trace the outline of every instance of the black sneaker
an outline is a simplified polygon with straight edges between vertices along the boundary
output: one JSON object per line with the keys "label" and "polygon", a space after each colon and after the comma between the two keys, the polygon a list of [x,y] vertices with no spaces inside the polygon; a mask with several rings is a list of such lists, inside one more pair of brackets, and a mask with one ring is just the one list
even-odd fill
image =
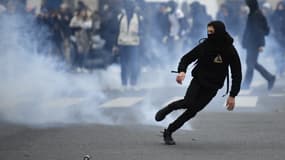
{"label": "black sneaker", "polygon": [[175,145],[176,144],[174,140],[173,139],[171,134],[173,133],[170,132],[166,130],[168,129],[164,129],[163,136],[164,141],[166,145]]}
{"label": "black sneaker", "polygon": [[162,121],[166,116],[166,115],[163,109],[162,109],[158,111],[155,116],[155,120],[158,121]]}
{"label": "black sneaker", "polygon": [[273,76],[271,80],[268,81],[268,90],[270,91],[273,87],[276,80],[276,76]]}

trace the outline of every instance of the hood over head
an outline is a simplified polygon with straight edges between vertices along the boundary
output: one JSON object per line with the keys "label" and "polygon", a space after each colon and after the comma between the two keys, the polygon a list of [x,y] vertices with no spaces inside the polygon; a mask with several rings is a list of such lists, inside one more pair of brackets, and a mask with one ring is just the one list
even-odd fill
{"label": "hood over head", "polygon": [[226,30],[226,28],[223,22],[221,21],[210,21],[212,22],[208,23],[208,26],[212,26],[214,28],[215,32],[212,34],[208,34],[208,40],[212,43],[219,45],[230,45],[232,44],[234,40],[233,39],[228,33]]}
{"label": "hood over head", "polygon": [[125,0],[124,3],[124,8],[129,18],[135,11],[136,5],[134,0]]}
{"label": "hood over head", "polygon": [[246,3],[250,10],[250,12],[252,12],[259,9],[258,3],[257,0],[245,0]]}

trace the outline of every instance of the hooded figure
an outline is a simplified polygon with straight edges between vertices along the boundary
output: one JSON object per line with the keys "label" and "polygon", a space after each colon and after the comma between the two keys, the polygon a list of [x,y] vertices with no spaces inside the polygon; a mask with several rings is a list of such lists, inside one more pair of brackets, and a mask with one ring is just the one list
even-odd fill
{"label": "hooded figure", "polygon": [[285,45],[284,47],[285,41],[285,2],[281,1],[278,4],[277,2],[276,8],[271,18],[272,25],[273,31],[273,36],[277,42],[278,46],[280,49],[280,51],[276,53],[275,58],[277,66],[277,74],[282,77],[285,72]]}
{"label": "hooded figure", "polygon": [[252,11],[252,13],[258,10],[259,8],[257,0],[245,0],[247,6],[249,7],[251,13]]}
{"label": "hooded figure", "polygon": [[[219,89],[223,87],[224,81],[228,73],[228,67],[231,62],[232,56],[236,56],[237,53],[233,46],[233,42],[234,42],[233,38],[229,35],[223,22],[219,21],[211,21],[208,25],[208,29],[211,28],[215,31],[212,33],[208,33],[208,38],[202,43],[197,47],[201,48],[201,52],[198,56],[196,65],[192,72],[193,77],[197,78],[202,85],[215,89]],[[239,78],[233,79],[237,81],[233,83],[234,89],[233,88],[234,96],[239,90],[239,86],[235,84],[237,84],[241,81],[241,77],[237,77]],[[184,62],[185,64],[183,57],[179,66],[178,71],[183,71],[185,70]],[[184,59],[187,61],[189,60]]]}
{"label": "hooded figure", "polygon": [[246,4],[247,4],[250,10],[247,20],[246,26],[245,29],[243,36],[242,42],[242,46],[245,48],[258,47],[265,46],[265,36],[269,34],[270,30],[269,25],[268,27],[267,21],[265,17],[262,13],[258,6],[257,0],[246,0]]}
{"label": "hooded figure", "polygon": [[223,22],[219,21],[213,21],[209,23],[208,26],[213,26],[213,27],[215,31],[216,32],[212,34],[208,34],[208,38],[207,40],[214,44],[221,46],[227,45],[231,45],[233,43],[233,39],[228,33],[226,30],[226,28]]}
{"label": "hooded figure", "polygon": [[178,100],[171,103],[157,112],[154,118],[158,121],[161,121],[170,113],[175,110],[181,109],[185,109],[187,110],[165,129],[163,135],[164,140],[166,145],[174,145],[175,143],[172,138],[172,134],[181,127],[182,127],[185,122],[191,119],[208,104],[217,93],[218,90],[223,87],[225,79],[228,73],[228,68],[231,67],[231,73],[232,83],[230,93],[227,102],[228,110],[233,110],[235,101],[235,97],[239,93],[241,81],[241,63],[237,52],[233,44],[233,40],[229,34],[227,33],[225,25],[220,21],[213,21],[208,24],[208,38],[193,49],[181,58],[178,68],[178,74],[176,79],[177,83],[181,84],[185,77],[187,68],[191,63],[196,61],[196,65],[192,72],[192,80],[183,99]]}
{"label": "hooded figure", "polygon": [[249,12],[244,33],[242,40],[242,46],[246,49],[247,53],[246,62],[247,67],[246,72],[245,78],[243,84],[243,89],[249,89],[250,86],[253,78],[254,69],[255,69],[260,72],[260,73],[268,82],[268,90],[271,90],[274,84],[275,80],[275,76],[270,73],[261,65],[257,62],[258,58],[259,52],[263,51],[263,49],[265,45],[265,36],[269,34],[269,27],[267,23],[267,20],[258,7],[258,5],[257,0],[245,0],[246,3],[250,9],[250,14]]}
{"label": "hooded figure", "polygon": [[285,48],[283,45],[285,44],[285,2],[282,1],[278,3],[277,2],[276,9],[273,14],[271,18],[272,23],[272,27],[274,31],[274,36],[279,44],[280,44],[280,46]]}

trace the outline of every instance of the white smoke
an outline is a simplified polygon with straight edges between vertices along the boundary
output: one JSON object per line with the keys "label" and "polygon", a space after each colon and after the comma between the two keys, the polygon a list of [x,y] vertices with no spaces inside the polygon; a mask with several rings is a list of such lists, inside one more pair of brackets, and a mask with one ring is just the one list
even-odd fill
{"label": "white smoke", "polygon": [[[97,76],[89,74],[74,74],[66,72],[60,63],[53,57],[44,56],[44,53],[37,53],[39,47],[43,50],[48,49],[48,45],[44,46],[38,46],[45,40],[49,33],[40,31],[33,18],[17,14],[2,16],[1,22],[2,26],[0,31],[1,35],[0,47],[1,51],[0,58],[0,72],[1,76],[0,81],[0,117],[4,120],[17,123],[32,124],[65,123],[74,123],[82,121],[89,121],[109,123],[107,117],[102,116],[96,107],[106,98],[102,91],[102,87]],[[49,42],[47,40],[45,44]],[[81,104],[81,106],[76,105]]]}
{"label": "white smoke", "polygon": [[[93,73],[83,74],[66,72],[63,64],[53,57],[47,56],[43,53],[40,53],[38,47],[42,51],[48,50],[50,46],[46,38],[50,35],[47,31],[35,24],[35,19],[31,17],[27,19],[21,15],[13,15],[0,20],[3,26],[0,30],[1,35],[0,46],[1,53],[0,56],[0,75],[0,118],[11,122],[35,125],[47,125],[57,123],[93,123],[116,124],[124,124],[127,120],[123,116],[115,120],[107,113],[99,107],[102,103],[110,99],[104,92],[106,90],[117,90],[121,88],[120,81],[120,71],[118,66],[111,66],[105,71],[96,71]],[[138,88],[149,88],[171,86],[175,85],[175,75],[169,72],[176,69],[177,65],[178,59],[171,59],[170,62],[164,62],[163,68],[155,70],[152,68],[143,68],[143,75],[145,76],[140,77],[140,82]],[[157,97],[153,95],[145,95],[145,101],[138,109],[141,114],[137,117],[137,112],[131,113],[137,118],[138,123],[165,126],[176,118],[170,116],[162,123],[154,123],[154,115],[158,109],[164,106],[155,106],[152,103]],[[183,87],[187,86],[190,80],[186,79]],[[163,48],[157,47],[158,52],[164,52]],[[178,57],[185,53],[178,53]],[[216,10],[216,1],[214,7]],[[188,78],[192,77],[189,74]]]}
{"label": "white smoke", "polygon": [[[120,70],[118,66],[110,66],[107,70],[97,71],[90,73],[72,73],[66,71],[65,64],[57,60],[55,57],[39,52],[39,49],[44,52],[50,48],[50,42],[46,40],[50,33],[35,23],[35,18],[33,17],[16,14],[6,16],[2,16],[0,21],[2,25],[0,29],[1,36],[0,45],[1,54],[0,55],[0,116],[0,120],[40,127],[62,124],[83,123],[123,124],[129,120],[125,117],[120,117],[114,120],[113,116],[99,106],[110,98],[103,92],[107,90],[117,90],[121,88],[120,81]],[[160,70],[145,77],[153,77],[141,80],[139,87],[147,86],[151,87],[160,86],[164,86],[169,83],[169,79],[174,81],[174,77],[168,71],[166,75],[162,76]],[[149,124],[155,124],[154,119],[155,109],[151,107],[152,105],[150,101],[146,101],[143,105],[150,107],[141,107],[140,111],[142,115],[137,117],[138,123]],[[154,80],[153,74],[157,74]]]}

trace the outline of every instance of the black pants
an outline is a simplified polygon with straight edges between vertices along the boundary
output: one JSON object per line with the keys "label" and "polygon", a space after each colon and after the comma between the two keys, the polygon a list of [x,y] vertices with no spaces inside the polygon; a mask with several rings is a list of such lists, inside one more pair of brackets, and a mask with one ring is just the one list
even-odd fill
{"label": "black pants", "polygon": [[168,126],[167,130],[171,132],[171,133],[176,131],[178,129],[183,126],[184,123],[192,118],[208,104],[217,93],[218,89],[210,89],[202,86],[198,83],[196,79],[193,79],[190,85],[187,90],[186,94],[183,99],[175,101],[166,106],[166,107],[162,109],[168,114],[171,112],[175,110],[182,109],[186,109],[186,111],[181,115],[172,123]]}
{"label": "black pants", "polygon": [[266,70],[262,65],[258,63],[258,59],[259,53],[258,48],[256,48],[252,47],[252,48],[247,49],[246,65],[247,65],[245,77],[243,85],[243,87],[249,88],[251,84],[253,78],[254,70],[255,69],[268,81],[270,81],[273,77],[273,75]]}

